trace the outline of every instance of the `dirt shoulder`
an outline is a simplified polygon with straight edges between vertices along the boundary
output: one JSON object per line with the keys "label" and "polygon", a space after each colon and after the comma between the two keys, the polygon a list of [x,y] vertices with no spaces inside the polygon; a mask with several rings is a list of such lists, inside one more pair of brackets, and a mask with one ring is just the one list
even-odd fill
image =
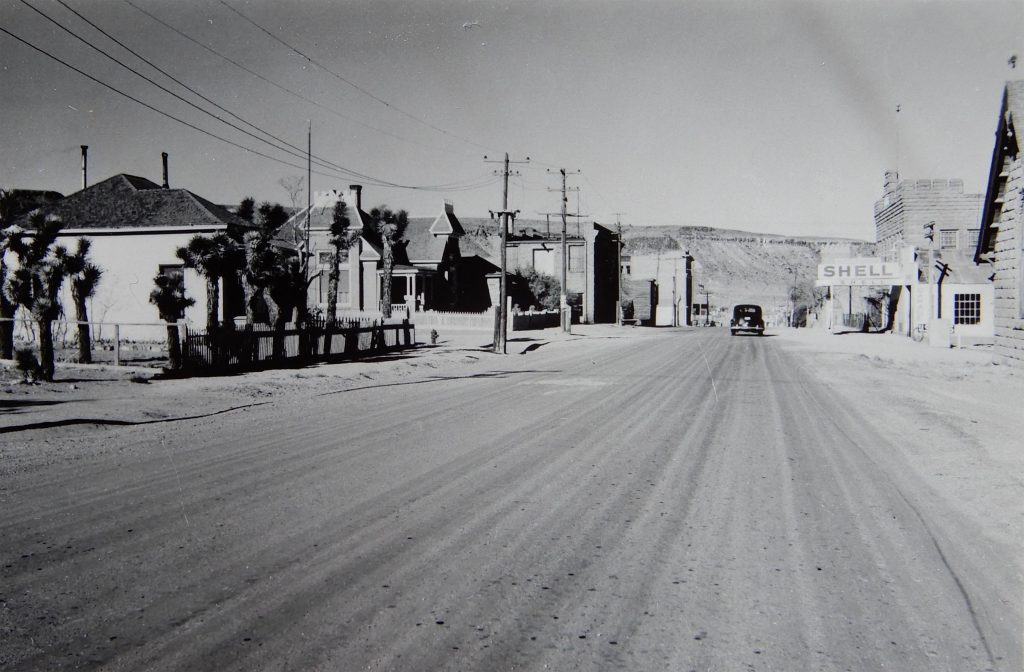
{"label": "dirt shoulder", "polygon": [[[11,441],[31,430],[44,430],[51,436],[74,431],[74,426],[135,424],[205,416],[282,399],[290,400],[371,385],[386,385],[427,378],[470,375],[475,371],[518,364],[491,351],[491,333],[484,331],[442,330],[436,344],[421,343],[415,348],[351,361],[294,368],[176,379],[163,377],[157,368],[59,363],[54,382],[22,385],[11,360],[0,360],[0,435],[6,434]],[[555,329],[511,333],[507,349],[509,355],[528,355],[538,349],[596,338],[635,338],[653,334],[652,330],[619,328],[609,325],[592,325],[575,327],[570,335]]]}
{"label": "dirt shoulder", "polygon": [[1020,449],[1024,428],[1024,415],[1020,411],[1020,401],[1024,396],[1024,371],[993,363],[989,349],[937,349],[898,336],[854,333],[833,336],[821,330],[786,330],[777,335],[778,344],[800,356],[803,368],[850,401],[901,449],[905,463],[944,500],[974,520],[987,534],[1018,547],[1024,540],[1024,450]]}

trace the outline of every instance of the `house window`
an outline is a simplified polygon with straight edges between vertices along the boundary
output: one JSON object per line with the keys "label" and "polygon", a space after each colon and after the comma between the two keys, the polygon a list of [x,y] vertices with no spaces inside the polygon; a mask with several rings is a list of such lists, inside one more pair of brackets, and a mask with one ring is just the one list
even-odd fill
{"label": "house window", "polygon": [[940,230],[939,235],[939,240],[940,248],[944,249],[957,248],[958,236],[959,231],[954,229],[955,230]]}
{"label": "house window", "polygon": [[163,276],[172,277],[176,277],[180,279],[184,278],[184,265],[159,265],[159,274]]}
{"label": "house window", "polygon": [[974,325],[980,322],[981,294],[954,294],[954,324]]}
{"label": "house window", "polygon": [[555,271],[555,265],[554,250],[544,249],[533,249],[533,268],[539,273],[543,273],[549,275],[554,275]]}
{"label": "house window", "polygon": [[584,270],[584,247],[580,245],[569,246],[569,266],[568,270],[571,272],[580,272]]}
{"label": "house window", "polygon": [[980,234],[980,228],[976,228],[972,229],[968,229],[967,233],[968,237],[967,240],[967,244],[969,249],[974,249],[977,245],[979,240]]}
{"label": "house window", "polygon": [[318,251],[318,264],[322,267],[328,267],[332,264],[334,257],[333,251]]}

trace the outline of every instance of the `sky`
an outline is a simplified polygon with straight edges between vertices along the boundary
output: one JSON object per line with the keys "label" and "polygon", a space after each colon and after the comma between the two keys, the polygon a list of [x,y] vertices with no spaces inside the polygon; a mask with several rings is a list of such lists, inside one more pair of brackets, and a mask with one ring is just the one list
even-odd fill
{"label": "sky", "polygon": [[[0,31],[0,187],[55,190],[67,195],[81,188],[80,145],[89,145],[89,184],[123,172],[161,182],[161,151],[170,154],[170,183],[218,203],[234,205],[246,196],[291,205],[281,181],[307,175],[307,137],[312,137],[313,192],[363,183],[364,208],[382,204],[423,217],[436,216],[447,198],[461,217],[483,217],[502,207],[501,163],[505,151],[514,162],[508,188],[509,208],[532,220],[560,209],[561,169],[567,170],[568,210],[604,224],[711,226],[777,234],[874,238],[873,203],[881,197],[884,171],[896,169],[904,179],[963,178],[967,193],[984,191],[1004,82],[1024,78],[1024,1],[1006,1],[538,0],[0,0],[0,28],[83,71],[79,73]],[[187,104],[90,48],[88,42],[194,104]],[[173,81],[98,31],[82,17],[178,81]],[[1007,62],[1014,53],[1022,56],[1019,69]]]}

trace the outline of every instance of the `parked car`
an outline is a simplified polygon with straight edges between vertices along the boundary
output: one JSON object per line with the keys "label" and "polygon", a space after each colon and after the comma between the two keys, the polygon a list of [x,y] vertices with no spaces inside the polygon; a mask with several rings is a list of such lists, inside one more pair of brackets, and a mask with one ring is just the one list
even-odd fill
{"label": "parked car", "polygon": [[759,335],[763,335],[765,327],[763,318],[762,309],[759,305],[749,304],[739,304],[733,307],[733,314],[730,325],[731,334],[735,335],[740,332],[754,333]]}

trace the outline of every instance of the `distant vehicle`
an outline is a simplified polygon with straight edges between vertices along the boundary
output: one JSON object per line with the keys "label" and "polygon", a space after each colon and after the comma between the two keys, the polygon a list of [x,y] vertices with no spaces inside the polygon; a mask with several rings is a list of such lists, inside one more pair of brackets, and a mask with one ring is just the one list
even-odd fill
{"label": "distant vehicle", "polygon": [[754,333],[759,335],[763,335],[765,327],[761,307],[753,304],[740,304],[733,307],[733,314],[730,325],[731,334],[735,335],[740,332]]}

